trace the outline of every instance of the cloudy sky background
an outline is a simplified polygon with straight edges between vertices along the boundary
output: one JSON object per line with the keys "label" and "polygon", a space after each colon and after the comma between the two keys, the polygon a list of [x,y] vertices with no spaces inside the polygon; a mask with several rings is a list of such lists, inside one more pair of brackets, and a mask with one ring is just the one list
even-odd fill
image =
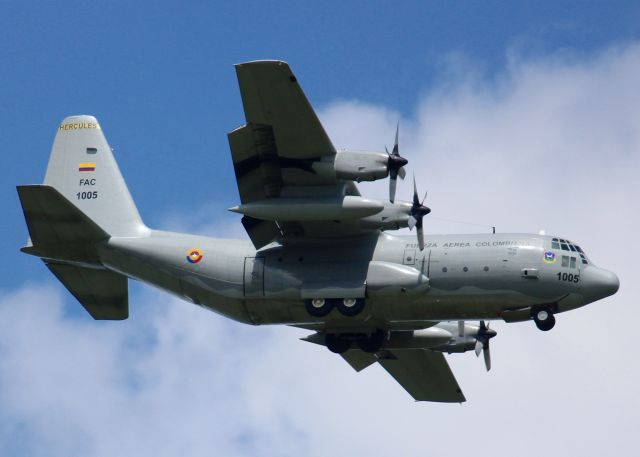
{"label": "cloudy sky background", "polygon": [[[640,158],[640,9],[624,3],[606,7],[521,7],[511,12],[489,1],[483,8],[459,2],[457,11],[438,3],[405,4],[400,10],[373,4],[331,5],[325,9],[287,5],[264,11],[256,3],[235,7],[197,3],[188,11],[167,3],[161,7],[75,4],[35,10],[2,2],[0,53],[3,75],[0,133],[3,142],[1,207],[4,213],[0,291],[0,455],[95,456],[130,455],[267,455],[388,454],[445,456],[453,453],[489,455],[595,455],[637,449],[640,371],[634,330],[638,319],[637,243]],[[13,186],[41,181],[57,123],[67,114],[88,113],[98,116],[146,222],[154,227],[244,238],[237,216],[224,211],[238,200],[225,134],[244,121],[232,63],[257,58],[288,59],[337,147],[380,149],[392,142],[396,121],[401,120],[401,149],[433,209],[426,233],[468,233],[477,231],[536,232],[543,229],[578,242],[595,263],[618,273],[622,287],[616,296],[560,316],[554,330],[543,334],[530,323],[493,325],[500,335],[492,343],[493,369],[489,374],[472,353],[447,357],[469,401],[462,405],[416,403],[377,365],[358,374],[326,349],[296,340],[307,332],[283,327],[254,328],[238,324],[144,286],[131,284],[131,319],[121,323],[94,322],[36,259],[17,253],[27,235]],[[361,185],[365,194],[385,198],[387,182]],[[398,197],[410,199],[411,181],[399,185]]]}

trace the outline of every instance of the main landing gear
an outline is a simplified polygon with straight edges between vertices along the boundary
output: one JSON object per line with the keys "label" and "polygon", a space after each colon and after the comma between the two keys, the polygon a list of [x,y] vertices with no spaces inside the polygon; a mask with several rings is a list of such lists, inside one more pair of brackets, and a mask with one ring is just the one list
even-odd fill
{"label": "main landing gear", "polygon": [[556,321],[552,311],[550,307],[544,306],[533,308],[531,314],[534,321],[538,329],[543,331],[547,331],[551,330],[554,326]]}
{"label": "main landing gear", "polygon": [[373,333],[367,334],[342,334],[328,333],[325,337],[325,345],[331,352],[338,353],[343,353],[352,348],[353,345],[365,352],[372,353],[378,352],[384,343],[386,332],[381,329],[376,329]]}
{"label": "main landing gear", "polygon": [[365,303],[364,299],[360,298],[344,298],[340,299],[318,298],[305,300],[305,308],[310,315],[316,317],[323,317],[330,313],[333,308],[337,308],[339,312],[345,316],[351,317],[357,315],[364,309]]}

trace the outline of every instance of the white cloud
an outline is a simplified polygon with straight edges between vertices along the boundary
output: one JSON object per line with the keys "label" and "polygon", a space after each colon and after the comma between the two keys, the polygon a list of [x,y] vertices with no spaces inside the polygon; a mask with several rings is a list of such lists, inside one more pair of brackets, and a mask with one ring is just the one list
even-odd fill
{"label": "white cloud", "polygon": [[[512,57],[507,71],[490,82],[474,76],[433,88],[408,117],[401,119],[401,147],[422,189],[429,188],[433,217],[428,221],[429,233],[476,229],[444,222],[436,217],[497,225],[499,230],[557,233],[578,241],[599,265],[617,271],[623,285],[616,296],[561,316],[554,331],[542,334],[531,324],[494,324],[500,335],[492,341],[493,369],[488,375],[472,353],[448,358],[469,401],[464,405],[417,404],[377,365],[358,374],[326,349],[297,341],[305,332],[283,327],[254,328],[234,323],[155,291],[133,288],[131,320],[121,323],[99,323],[70,316],[63,304],[73,300],[59,286],[29,284],[0,298],[0,455],[241,455],[414,454],[489,453],[493,455],[596,455],[637,445],[635,429],[640,400],[634,389],[640,380],[632,322],[638,321],[636,267],[639,188],[640,114],[640,45],[611,48],[593,56],[560,56],[532,61]],[[319,112],[336,146],[379,149],[392,143],[398,113],[393,108],[373,106],[359,101],[338,101]],[[387,189],[385,182],[361,186],[364,193],[385,197]],[[398,195],[409,199],[411,183],[403,183]]]}

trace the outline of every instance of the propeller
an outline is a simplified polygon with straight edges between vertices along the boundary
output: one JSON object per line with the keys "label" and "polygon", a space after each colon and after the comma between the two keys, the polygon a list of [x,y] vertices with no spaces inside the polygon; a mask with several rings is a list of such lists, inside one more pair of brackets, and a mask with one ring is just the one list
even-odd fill
{"label": "propeller", "polygon": [[476,356],[480,356],[480,352],[483,352],[484,360],[487,372],[491,369],[491,365],[490,348],[489,343],[490,339],[497,335],[496,331],[491,329],[486,325],[484,321],[481,321],[479,329],[476,338],[475,350]]}
{"label": "propeller", "polygon": [[389,175],[390,179],[389,184],[389,198],[391,203],[393,203],[395,198],[397,181],[397,177],[400,176],[401,180],[405,178],[406,174],[404,167],[408,162],[408,160],[399,155],[398,137],[399,129],[399,123],[396,130],[394,146],[391,154],[385,146],[385,149],[388,155],[388,160],[387,167],[389,171]]}
{"label": "propeller", "polygon": [[427,195],[426,191],[424,197],[421,202],[418,195],[416,183],[414,174],[413,179],[414,190],[413,199],[413,203],[410,212],[408,223],[410,230],[416,227],[417,231],[418,244],[421,252],[424,248],[423,217],[431,212],[430,208],[423,205]]}

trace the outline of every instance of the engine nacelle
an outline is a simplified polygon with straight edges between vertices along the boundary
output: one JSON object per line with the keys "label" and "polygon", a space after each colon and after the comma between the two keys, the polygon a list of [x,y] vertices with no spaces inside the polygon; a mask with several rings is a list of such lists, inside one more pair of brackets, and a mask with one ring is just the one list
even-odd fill
{"label": "engine nacelle", "polygon": [[389,175],[388,164],[389,157],[387,153],[381,152],[339,150],[335,156],[334,165],[335,174],[337,178],[346,180],[363,181],[373,181],[386,178]]}
{"label": "engine nacelle", "polygon": [[452,353],[461,353],[474,350],[476,343],[479,330],[479,326],[465,323],[463,327],[462,335],[460,335],[458,324],[457,322],[442,322],[433,326],[447,331],[451,334],[451,338],[446,342],[440,345],[431,348],[432,350],[441,352]]}

